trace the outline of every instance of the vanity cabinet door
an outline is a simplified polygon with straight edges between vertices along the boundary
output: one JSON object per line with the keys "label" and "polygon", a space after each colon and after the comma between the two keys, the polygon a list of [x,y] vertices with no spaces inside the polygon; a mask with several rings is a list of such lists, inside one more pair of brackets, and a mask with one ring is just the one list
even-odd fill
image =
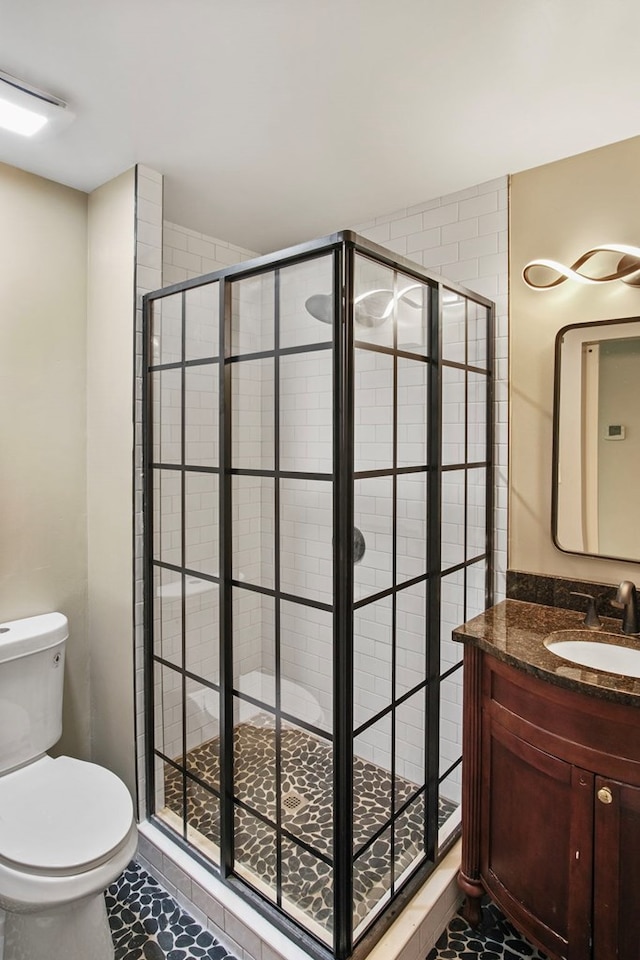
{"label": "vanity cabinet door", "polygon": [[640,909],[638,903],[640,888],[640,788],[596,776],[595,791],[594,922],[594,957],[598,960],[638,960],[640,948]]}
{"label": "vanity cabinet door", "polygon": [[486,718],[483,733],[482,759],[483,777],[482,789],[481,872],[486,889],[518,927],[524,930],[546,953],[569,960],[589,960],[591,953],[591,894],[593,855],[593,800],[594,776],[521,740],[494,718]]}

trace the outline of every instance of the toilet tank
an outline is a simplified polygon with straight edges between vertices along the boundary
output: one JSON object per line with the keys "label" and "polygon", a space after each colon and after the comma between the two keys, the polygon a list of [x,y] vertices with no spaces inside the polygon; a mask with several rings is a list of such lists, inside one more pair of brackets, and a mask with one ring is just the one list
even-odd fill
{"label": "toilet tank", "polygon": [[62,730],[62,710],[65,643],[68,636],[68,620],[61,613],[51,613],[0,624],[0,774],[22,765],[42,755],[59,740]]}

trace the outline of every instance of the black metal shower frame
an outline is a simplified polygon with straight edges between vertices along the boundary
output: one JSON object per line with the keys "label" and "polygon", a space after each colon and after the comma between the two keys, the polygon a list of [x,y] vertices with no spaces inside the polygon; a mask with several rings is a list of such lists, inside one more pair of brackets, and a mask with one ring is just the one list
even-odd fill
{"label": "black metal shower frame", "polygon": [[[346,231],[152,292],[143,298],[143,351],[144,593],[146,760],[147,811],[154,814],[155,756],[174,766],[172,759],[155,750],[154,738],[154,664],[164,661],[153,652],[154,568],[165,568],[182,577],[182,713],[183,763],[186,756],[186,680],[190,675],[185,660],[185,577],[192,575],[220,584],[220,687],[194,675],[190,678],[220,691],[220,877],[274,923],[297,938],[313,957],[342,959],[365,954],[391,921],[385,910],[375,916],[371,926],[353,943],[353,866],[363,848],[353,855],[353,746],[355,736],[376,721],[376,716],[353,731],[353,612],[388,595],[395,607],[398,586],[394,570],[392,587],[355,602],[353,596],[353,551],[354,483],[368,472],[354,472],[354,359],[356,347],[393,355],[394,404],[393,470],[378,471],[393,480],[393,564],[396,556],[396,483],[399,475],[421,471],[397,467],[397,357],[424,361],[428,374],[428,403],[439,414],[429,422],[426,478],[427,482],[427,574],[402,583],[402,588],[425,582],[428,644],[425,680],[398,698],[393,687],[391,714],[393,727],[396,707],[425,687],[425,784],[403,807],[425,792],[425,858],[398,890],[393,890],[387,905],[408,899],[438,862],[437,819],[439,784],[457,764],[440,777],[438,767],[439,725],[440,560],[441,478],[443,467],[441,461],[441,417],[442,365],[472,369],[468,365],[442,360],[442,308],[445,289],[487,308],[487,366],[477,369],[487,380],[486,461],[464,467],[486,466],[486,553],[446,570],[447,574],[486,558],[485,603],[492,603],[493,459],[492,372],[493,306],[492,302],[352,233]],[[277,855],[277,904],[256,894],[234,871],[233,695],[251,702],[253,697],[233,690],[232,590],[236,586],[329,611],[331,605],[281,593],[279,578],[279,477],[296,479],[296,472],[279,470],[279,389],[274,390],[274,471],[245,471],[231,468],[231,368],[238,359],[231,349],[231,282],[273,271],[275,276],[274,350],[242,355],[241,360],[274,357],[274,384],[278,384],[279,357],[331,348],[333,354],[333,470],[330,478],[333,491],[333,677],[334,839],[334,944],[332,952],[277,908],[281,901],[281,857]],[[219,281],[219,467],[197,467],[197,471],[219,475],[219,578],[185,568],[185,530],[185,372],[188,367],[217,360],[213,357],[187,361],[185,357],[185,296],[188,290]],[[356,255],[366,256],[425,285],[429,291],[429,347],[424,357],[397,349],[396,332],[392,349],[354,340],[354,267]],[[274,477],[274,590],[232,580],[232,476],[249,473]],[[334,325],[332,342],[281,349],[279,341],[278,290],[279,270],[324,255],[333,254]],[[153,373],[170,369],[181,370],[181,464],[154,463],[151,437]],[[154,471],[164,468],[181,472],[182,566],[154,561]],[[153,303],[176,294],[182,294],[181,361],[165,364],[152,362],[151,347]],[[278,624],[276,620],[276,688],[274,714],[278,755],[282,718],[304,723],[281,712]],[[186,842],[186,827],[181,838],[155,817],[154,822],[211,870],[212,864]],[[280,803],[276,803],[277,851],[282,835]],[[328,474],[303,473],[299,479],[329,481]],[[183,777],[183,821],[186,825],[186,768]],[[394,823],[396,790],[392,790],[390,823]],[[396,659],[394,614],[392,640],[392,670]],[[467,496],[465,491],[465,530],[467,518]]]}

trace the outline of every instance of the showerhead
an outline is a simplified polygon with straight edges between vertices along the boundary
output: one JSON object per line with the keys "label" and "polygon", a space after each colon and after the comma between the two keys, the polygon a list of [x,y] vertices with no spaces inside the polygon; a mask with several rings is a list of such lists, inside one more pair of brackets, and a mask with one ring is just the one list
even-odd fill
{"label": "showerhead", "polygon": [[[355,322],[365,327],[375,327],[385,322],[389,315],[387,311],[389,304],[389,291],[372,291],[355,300],[354,311]],[[306,300],[305,307],[312,316],[321,322],[328,324],[333,324],[333,297],[329,294],[314,294]],[[367,298],[367,304],[363,303],[363,298]],[[391,301],[394,296],[391,292]]]}
{"label": "showerhead", "polygon": [[329,324],[333,324],[333,297],[329,294],[314,294],[305,301],[305,307],[312,317],[324,323]]}
{"label": "showerhead", "polygon": [[[421,302],[416,302],[407,296],[408,292],[420,286],[416,283],[395,294],[393,290],[385,289],[378,289],[365,292],[356,297],[354,301],[354,318],[356,323],[363,327],[374,328],[379,326],[386,322],[393,313],[393,309],[397,301],[403,300],[416,309],[421,306]],[[331,294],[314,294],[306,300],[305,307],[312,317],[320,321],[329,324],[333,323],[333,298]]]}

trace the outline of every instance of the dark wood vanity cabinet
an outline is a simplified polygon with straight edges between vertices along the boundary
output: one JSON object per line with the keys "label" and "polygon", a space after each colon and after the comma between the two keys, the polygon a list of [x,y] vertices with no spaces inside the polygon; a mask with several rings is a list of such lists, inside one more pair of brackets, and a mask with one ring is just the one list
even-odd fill
{"label": "dark wood vanity cabinet", "polygon": [[502,662],[470,645],[465,648],[465,732],[463,782],[463,855],[459,884],[467,895],[466,916],[472,924],[479,916],[479,897],[487,891],[517,927],[552,958],[571,960],[640,960],[640,712],[637,707],[562,688]]}

